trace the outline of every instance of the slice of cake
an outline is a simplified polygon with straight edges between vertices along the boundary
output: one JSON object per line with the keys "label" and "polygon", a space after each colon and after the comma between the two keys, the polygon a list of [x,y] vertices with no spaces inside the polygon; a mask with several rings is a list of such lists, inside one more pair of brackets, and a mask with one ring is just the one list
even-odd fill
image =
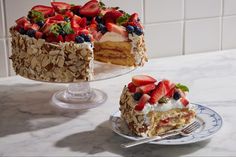
{"label": "slice of cake", "polygon": [[122,92],[120,99],[120,105],[121,117],[127,124],[129,129],[135,134],[139,136],[156,136],[171,130],[180,128],[191,122],[195,118],[196,114],[194,110],[186,97],[186,92],[188,92],[188,88],[186,86],[179,84],[175,84],[166,79],[158,81],[150,76],[142,75],[137,75],[132,78],[132,82],[125,86]]}
{"label": "slice of cake", "polygon": [[144,40],[143,28],[136,13],[131,15],[117,8],[111,8],[107,7],[102,3],[95,0],[92,0],[83,5],[71,5],[64,2],[52,2],[50,6],[38,5],[33,7],[29,12],[27,17],[22,17],[16,20],[16,26],[11,27],[10,31],[12,38],[12,54],[11,58],[13,63],[13,67],[16,73],[24,77],[37,80],[55,82],[75,82],[83,80],[92,80],[93,76],[94,60],[100,61],[108,63],[126,66],[143,66],[147,59]]}

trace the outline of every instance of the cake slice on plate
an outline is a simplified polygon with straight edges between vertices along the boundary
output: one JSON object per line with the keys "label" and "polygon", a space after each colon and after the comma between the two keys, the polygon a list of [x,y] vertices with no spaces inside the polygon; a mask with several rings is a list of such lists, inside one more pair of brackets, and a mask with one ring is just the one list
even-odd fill
{"label": "cake slice on plate", "polygon": [[94,60],[125,66],[143,66],[147,59],[144,38],[143,27],[137,14],[129,14],[121,10],[117,7],[106,7],[103,3],[96,0],[92,0],[83,5],[73,5],[62,2],[51,2],[51,6],[38,5],[31,8],[27,16],[22,17],[16,20],[16,25],[11,27],[10,31],[12,38],[12,54],[11,58],[13,63],[13,67],[16,73],[24,77],[37,80],[55,82],[75,82],[83,80],[93,80]]}
{"label": "cake slice on plate", "polygon": [[137,75],[132,78],[132,82],[129,83],[128,86],[125,86],[122,92],[120,99],[120,107],[121,115],[122,119],[126,122],[130,130],[135,134],[141,136],[156,136],[171,130],[180,128],[190,123],[195,118],[196,114],[189,101],[186,97],[186,93],[188,92],[188,88],[185,86],[180,84],[176,84],[166,79],[158,81],[151,76],[143,75]]}

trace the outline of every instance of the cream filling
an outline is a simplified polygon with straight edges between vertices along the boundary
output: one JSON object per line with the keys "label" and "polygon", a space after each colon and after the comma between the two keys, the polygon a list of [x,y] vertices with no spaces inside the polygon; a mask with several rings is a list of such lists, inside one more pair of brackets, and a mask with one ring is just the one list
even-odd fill
{"label": "cream filling", "polygon": [[99,41],[100,42],[110,41],[117,42],[128,41],[128,38],[126,38],[123,36],[117,33],[113,32],[108,32],[104,34]]}

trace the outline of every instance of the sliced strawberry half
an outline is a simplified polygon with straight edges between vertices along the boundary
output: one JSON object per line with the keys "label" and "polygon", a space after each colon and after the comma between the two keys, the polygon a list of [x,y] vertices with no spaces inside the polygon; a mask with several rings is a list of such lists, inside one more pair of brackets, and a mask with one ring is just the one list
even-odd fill
{"label": "sliced strawberry half", "polygon": [[131,93],[135,93],[136,91],[136,87],[131,81],[128,85],[128,88]]}
{"label": "sliced strawberry half", "polygon": [[189,103],[189,101],[185,98],[181,98],[180,101],[183,105],[184,106],[186,107]]}
{"label": "sliced strawberry half", "polygon": [[71,11],[66,11],[64,14],[64,16],[70,18],[71,19],[74,15],[75,14]]}
{"label": "sliced strawberry half", "polygon": [[120,11],[116,10],[111,10],[113,11],[108,11],[103,17],[103,18],[106,24],[108,22],[116,23],[116,20],[123,15]]}
{"label": "sliced strawberry half", "polygon": [[85,28],[87,24],[87,20],[84,16],[80,21],[79,25],[81,26],[79,27]]}
{"label": "sliced strawberry half", "polygon": [[50,30],[50,29],[53,24],[54,23],[45,23],[44,25],[40,30],[45,34],[47,34]]}
{"label": "sliced strawberry half", "polygon": [[147,102],[149,101],[150,97],[148,94],[143,94],[138,103],[135,107],[135,110],[140,111],[142,111]]}
{"label": "sliced strawberry half", "polygon": [[135,86],[140,86],[149,84],[154,83],[157,81],[157,80],[151,77],[152,76],[144,75],[137,75],[132,77],[132,81]]}
{"label": "sliced strawberry half", "polygon": [[129,36],[128,35],[127,31],[126,31],[125,27],[116,25],[116,24],[111,23],[107,23],[106,26],[108,31],[110,32],[114,32],[119,34],[125,37]]}
{"label": "sliced strawberry half", "polygon": [[154,104],[158,102],[162,97],[166,95],[166,90],[165,86],[163,82],[159,82],[157,86],[151,94],[151,96],[150,101],[149,99],[150,104]]}
{"label": "sliced strawberry half", "polygon": [[76,15],[75,14],[71,20],[71,27],[76,29],[81,27],[80,26],[79,24],[81,20],[81,17]]}
{"label": "sliced strawberry half", "polygon": [[71,41],[75,41],[75,39],[76,35],[74,34],[69,34],[65,36],[65,41],[70,42]]}
{"label": "sliced strawberry half", "polygon": [[26,17],[22,17],[18,19],[17,18],[16,22],[18,26],[24,26],[25,23],[30,23],[27,19]]}
{"label": "sliced strawberry half", "polygon": [[35,34],[35,38],[38,39],[42,38],[43,34],[42,32],[37,31]]}
{"label": "sliced strawberry half", "polygon": [[71,5],[67,3],[63,2],[51,2],[51,4],[55,10],[56,12],[60,13],[64,13],[71,8]]}
{"label": "sliced strawberry half", "polygon": [[155,89],[156,85],[153,83],[151,84],[149,84],[138,87],[138,91],[140,91],[142,93],[147,93]]}
{"label": "sliced strawberry half", "polygon": [[99,2],[96,0],[92,0],[88,2],[83,6],[81,7],[79,12],[81,13],[79,14],[86,16],[93,17],[97,16],[100,12],[101,11],[99,6]]}
{"label": "sliced strawberry half", "polygon": [[168,80],[165,79],[161,81],[163,82],[166,89],[166,91],[167,93],[175,87],[175,84]]}
{"label": "sliced strawberry half", "polygon": [[57,23],[57,21],[64,21],[64,16],[60,14],[58,14],[54,16],[47,18],[50,20],[47,22],[53,23]]}
{"label": "sliced strawberry half", "polygon": [[54,9],[52,7],[41,5],[36,5],[38,6],[34,6],[31,10],[33,10],[43,13],[44,17],[46,17],[53,16],[55,13]]}
{"label": "sliced strawberry half", "polygon": [[130,16],[129,21],[129,22],[138,21],[138,14],[136,13],[134,13]]}

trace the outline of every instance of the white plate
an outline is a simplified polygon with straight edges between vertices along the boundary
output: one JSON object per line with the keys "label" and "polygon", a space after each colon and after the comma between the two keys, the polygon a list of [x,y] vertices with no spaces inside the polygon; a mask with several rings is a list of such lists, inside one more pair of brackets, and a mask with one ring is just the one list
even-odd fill
{"label": "white plate", "polygon": [[[181,136],[177,136],[173,138],[157,141],[149,142],[153,144],[170,145],[176,145],[193,143],[202,141],[208,139],[219,130],[222,126],[222,119],[220,115],[208,107],[197,104],[192,104],[196,109],[196,114],[197,112],[196,120],[201,123],[201,127],[194,132],[189,136],[185,137]],[[118,111],[110,117],[111,124],[112,126],[112,130],[119,135],[132,140],[137,140],[143,138],[132,134],[127,127],[126,123],[120,118],[120,111]]]}

